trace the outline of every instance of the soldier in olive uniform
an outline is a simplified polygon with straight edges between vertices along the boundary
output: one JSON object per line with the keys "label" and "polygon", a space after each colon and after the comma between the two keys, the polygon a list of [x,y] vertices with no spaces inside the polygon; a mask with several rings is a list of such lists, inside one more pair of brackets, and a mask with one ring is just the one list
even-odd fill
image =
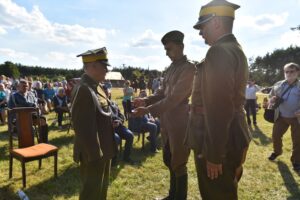
{"label": "soldier in olive uniform", "polygon": [[195,160],[198,178],[199,187],[202,199],[224,199],[229,200],[234,199],[238,199],[237,192],[237,184],[242,174],[242,167],[251,138],[245,118],[245,113],[243,107],[245,100],[245,89],[248,77],[248,68],[247,59],[241,47],[232,33],[234,13],[239,6],[223,0],[214,0],[201,8],[199,19],[194,28],[200,30],[200,34],[210,47],[202,64],[198,66],[197,75],[194,82],[191,118],[186,140],[187,145],[195,150]]}
{"label": "soldier in olive uniform", "polygon": [[107,52],[105,47],[94,50],[90,50],[82,54],[78,55],[82,57],[85,73],[82,75],[80,83],[73,89],[72,98],[72,105],[71,109],[72,115],[72,120],[75,132],[74,157],[75,162],[80,162],[80,172],[83,185],[79,199],[82,200],[106,200],[109,178],[111,159],[115,156],[117,148],[114,139],[114,133],[111,118],[111,114],[107,97],[103,89],[99,83],[103,81],[108,70],[107,67],[109,64],[107,58]]}
{"label": "soldier in olive uniform", "polygon": [[140,107],[135,110],[135,114],[141,116],[149,112],[156,117],[160,117],[161,123],[161,129],[163,144],[163,156],[164,162],[169,169],[170,173],[170,188],[168,197],[164,198],[166,200],[185,200],[187,196],[187,169],[186,165],[189,157],[189,150],[183,143],[184,138],[187,125],[188,113],[189,110],[188,99],[191,94],[192,83],[195,67],[193,63],[189,61],[183,53],[184,46],[183,42],[184,34],[178,31],[171,31],[164,36],[161,40],[164,46],[167,56],[173,61],[167,70],[163,82],[162,89],[158,90],[154,95],[141,99],[135,99],[134,104],[145,107]]}

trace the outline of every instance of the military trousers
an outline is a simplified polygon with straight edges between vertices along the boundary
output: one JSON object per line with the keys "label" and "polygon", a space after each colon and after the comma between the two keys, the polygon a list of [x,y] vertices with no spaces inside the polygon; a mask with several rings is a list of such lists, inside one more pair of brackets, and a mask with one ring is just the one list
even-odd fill
{"label": "military trousers", "polygon": [[81,158],[80,161],[80,172],[82,184],[83,184],[82,189],[80,193],[79,200],[106,200],[108,187],[109,183],[109,179],[111,160],[105,159],[102,158],[97,160],[88,162],[86,158]]}
{"label": "military trousers", "polygon": [[273,128],[272,136],[274,152],[275,153],[279,155],[282,154],[282,139],[283,135],[287,132],[288,128],[291,127],[291,136],[293,145],[293,149],[291,158],[291,162],[294,164],[300,164],[300,125],[297,119],[298,118],[291,118],[279,117],[275,122]]}
{"label": "military trousers", "polygon": [[194,152],[194,157],[197,174],[198,180],[198,184],[201,196],[203,200],[238,200],[238,194],[237,190],[238,186],[238,182],[241,177],[242,173],[242,163],[244,162],[247,150],[246,149],[240,152],[237,151],[233,153],[229,153],[226,158],[223,164],[222,169],[222,174],[216,179],[212,180],[207,176],[206,159],[203,157],[198,158],[198,153]]}

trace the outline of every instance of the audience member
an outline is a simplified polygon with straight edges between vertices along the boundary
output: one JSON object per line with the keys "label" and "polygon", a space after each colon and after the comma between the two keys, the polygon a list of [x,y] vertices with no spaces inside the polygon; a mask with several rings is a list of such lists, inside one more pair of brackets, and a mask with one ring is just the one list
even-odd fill
{"label": "audience member", "polygon": [[298,64],[294,63],[289,63],[284,66],[284,70],[285,80],[279,81],[273,86],[269,96],[270,98],[270,104],[275,110],[275,114],[273,130],[272,134],[273,144],[273,153],[269,156],[269,160],[274,161],[278,156],[282,154],[282,138],[286,131],[291,127],[291,135],[293,146],[292,154],[291,159],[292,164],[295,171],[300,172],[300,142],[299,137],[300,129],[300,125],[297,119],[296,112],[300,112],[300,82],[298,79],[300,68]]}
{"label": "audience member", "polygon": [[257,92],[258,92],[260,88],[256,85],[254,81],[250,80],[247,85],[245,94],[246,102],[245,106],[244,106],[246,111],[247,121],[248,125],[251,126],[251,122],[250,115],[252,115],[253,121],[253,125],[257,125],[256,116],[256,108],[257,103],[256,98],[257,100],[256,93]]}
{"label": "audience member", "polygon": [[[46,108],[46,102],[44,96],[44,91],[42,87],[42,83],[40,81],[36,81],[35,84],[34,88],[36,92],[38,105],[40,109],[42,114],[48,114],[48,112]],[[29,90],[31,90],[31,82],[29,82]]]}
{"label": "audience member", "polygon": [[122,105],[123,105],[125,119],[128,120],[128,114],[127,101],[130,101],[131,102],[133,96],[133,92],[134,92],[132,87],[130,87],[130,82],[127,80],[124,85],[123,92],[124,97],[123,95]]}
{"label": "audience member", "polygon": [[0,83],[0,108],[1,118],[2,122],[1,120],[1,125],[5,124],[6,122],[6,114],[7,102],[7,98],[5,90],[5,87],[3,83],[4,82]]}
{"label": "audience member", "polygon": [[131,152],[133,143],[134,137],[133,133],[125,126],[124,125],[124,117],[120,111],[117,104],[113,102],[111,102],[112,115],[114,131],[116,132],[121,139],[125,140],[125,147],[123,155],[123,161],[130,164],[134,164],[135,163],[130,157]]}
{"label": "audience member", "polygon": [[54,109],[57,114],[58,120],[57,118],[59,129],[62,129],[62,127],[63,113],[69,112],[67,96],[66,96],[64,88],[60,87],[59,89],[58,87],[58,94],[54,96],[53,101],[53,103]]}
{"label": "audience member", "polygon": [[[10,99],[8,103],[8,107],[12,109],[12,108],[19,107],[38,107],[37,100],[35,96],[32,92],[28,91],[28,84],[27,80],[21,79],[17,87],[17,91],[11,95]],[[48,143],[48,126],[46,122],[46,118],[44,116],[40,116],[40,125],[39,138],[39,142]],[[15,122],[14,116],[10,116],[9,121],[10,119],[9,123],[13,123],[14,120]],[[34,120],[36,120],[38,115],[34,114],[32,116]]]}
{"label": "audience member", "polygon": [[48,110],[51,111],[52,109],[52,102],[53,98],[55,95],[55,89],[54,91],[52,83],[48,82],[50,83],[46,83],[46,86],[43,92],[44,92],[44,98],[46,102]]}

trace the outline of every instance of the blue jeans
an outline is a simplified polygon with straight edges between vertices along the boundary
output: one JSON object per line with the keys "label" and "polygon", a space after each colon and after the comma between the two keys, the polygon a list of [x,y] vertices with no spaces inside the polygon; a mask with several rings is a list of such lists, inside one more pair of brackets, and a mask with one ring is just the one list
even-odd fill
{"label": "blue jeans", "polygon": [[141,125],[141,129],[144,131],[149,132],[150,135],[149,140],[150,138],[151,151],[155,151],[157,147],[157,143],[156,141],[157,135],[159,132],[159,128],[160,130],[159,123],[158,125],[154,123],[150,122],[146,122],[148,123],[144,123]]}
{"label": "blue jeans", "polygon": [[134,137],[133,133],[132,133],[129,129],[122,125],[119,125],[119,126],[115,128],[115,132],[119,135],[120,138],[125,140],[125,147],[123,157],[123,159],[128,159],[130,156],[131,151]]}

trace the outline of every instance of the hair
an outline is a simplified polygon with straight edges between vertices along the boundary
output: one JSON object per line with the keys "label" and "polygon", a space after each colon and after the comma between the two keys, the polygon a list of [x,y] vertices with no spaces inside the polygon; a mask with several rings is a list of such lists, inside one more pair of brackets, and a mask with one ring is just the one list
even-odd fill
{"label": "hair", "polygon": [[35,84],[35,88],[37,88],[41,89],[42,88],[42,84],[41,81],[36,81]]}
{"label": "hair", "polygon": [[300,66],[298,64],[291,62],[286,64],[285,64],[283,68],[284,70],[288,68],[291,69],[296,69],[294,70],[299,71],[300,70]]}
{"label": "hair", "polygon": [[139,94],[139,97],[144,98],[142,97],[147,97],[147,93],[146,90],[141,90]]}
{"label": "hair", "polygon": [[232,32],[233,26],[233,24],[234,18],[230,17],[222,16],[218,16],[218,17],[220,20],[223,26],[223,29],[227,32]]}
{"label": "hair", "polygon": [[128,80],[127,79],[124,83],[124,85],[126,85],[130,86],[130,81]]}

